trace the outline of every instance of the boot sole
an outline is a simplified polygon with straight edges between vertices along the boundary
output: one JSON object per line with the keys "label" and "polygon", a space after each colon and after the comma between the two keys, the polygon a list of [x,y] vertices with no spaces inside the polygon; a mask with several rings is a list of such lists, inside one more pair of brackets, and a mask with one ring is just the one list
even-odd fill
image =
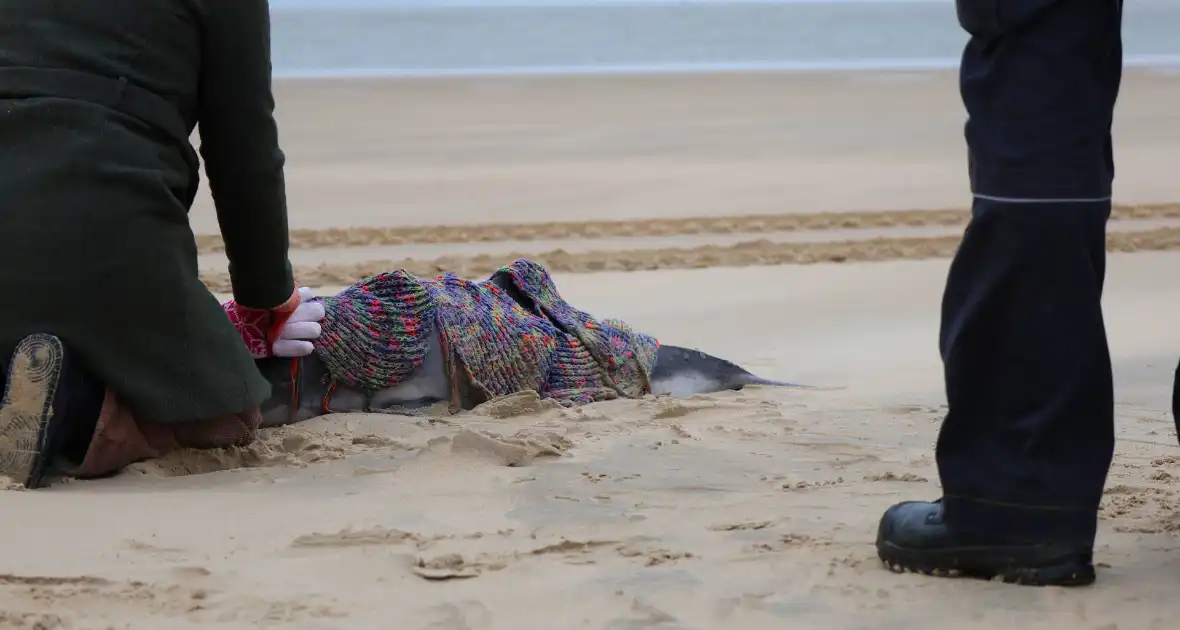
{"label": "boot sole", "polygon": [[64,360],[64,349],[60,340],[52,335],[36,334],[25,338],[17,346],[11,361],[4,397],[0,407],[0,474],[30,489],[40,488],[47,464],[47,458],[42,456],[49,433],[49,425],[54,414],[53,403]]}
{"label": "boot sole", "polygon": [[1085,586],[1095,583],[1096,576],[1093,564],[1078,552],[1063,552],[1059,547],[1025,548],[983,547],[957,548],[935,551],[906,549],[888,542],[878,543],[878,555],[886,567],[896,573],[911,573],[941,577],[964,577],[1002,581],[1006,583],[1029,586]]}

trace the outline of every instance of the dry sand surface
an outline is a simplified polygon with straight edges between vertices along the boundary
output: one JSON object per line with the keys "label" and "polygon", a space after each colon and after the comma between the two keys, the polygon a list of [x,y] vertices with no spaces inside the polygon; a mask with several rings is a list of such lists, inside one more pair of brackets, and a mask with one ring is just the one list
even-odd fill
{"label": "dry sand surface", "polygon": [[[1175,592],[1180,586],[1180,449],[1167,408],[1180,336],[1180,251],[1180,195],[1170,191],[1180,138],[1175,78],[1130,74],[1120,116],[1120,207],[1112,224],[1106,307],[1117,381],[1119,446],[1103,506],[1097,587],[1071,591],[894,575],[878,566],[872,544],[879,513],[894,501],[939,495],[932,447],[944,408],[937,349],[938,305],[948,260],[965,219],[961,117],[952,75],[767,76],[399,82],[300,82],[279,86],[292,202],[293,258],[301,281],[326,293],[367,273],[403,266],[424,274],[448,269],[480,277],[519,253],[551,265],[564,296],[595,315],[619,317],[671,344],[692,346],[733,360],[763,376],[819,386],[812,390],[759,388],[687,399],[652,398],[559,409],[525,395],[455,416],[334,415],[270,432],[248,449],[176,453],[106,480],[66,482],[42,492],[0,492],[0,629],[162,630],[192,628],[463,630],[585,628],[606,630],[1060,628],[1095,630],[1175,628]],[[227,288],[217,237],[200,238],[205,279],[218,292]],[[197,233],[214,234],[206,205],[193,215]]]}

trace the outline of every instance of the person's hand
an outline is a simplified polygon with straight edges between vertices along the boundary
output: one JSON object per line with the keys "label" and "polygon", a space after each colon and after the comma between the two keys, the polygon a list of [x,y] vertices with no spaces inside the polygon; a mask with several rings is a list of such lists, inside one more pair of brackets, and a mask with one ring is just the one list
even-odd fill
{"label": "person's hand", "polygon": [[314,349],[313,341],[319,338],[322,331],[320,322],[325,316],[325,309],[323,303],[319,301],[311,301],[315,296],[311,290],[306,288],[299,288],[301,303],[287,321],[277,341],[272,344],[273,355],[279,357],[302,357],[311,354]]}
{"label": "person's hand", "polygon": [[288,321],[295,313],[302,301],[302,294],[297,288],[284,303],[269,309],[256,309],[239,305],[233,299],[221,305],[227,316],[238,332],[250,353],[256,359],[276,356],[272,347],[279,339]]}

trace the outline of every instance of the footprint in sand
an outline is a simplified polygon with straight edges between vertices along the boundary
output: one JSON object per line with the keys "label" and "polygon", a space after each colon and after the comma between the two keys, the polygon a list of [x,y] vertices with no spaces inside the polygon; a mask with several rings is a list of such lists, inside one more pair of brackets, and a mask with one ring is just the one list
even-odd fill
{"label": "footprint in sand", "polygon": [[426,610],[426,623],[422,626],[424,630],[483,630],[492,627],[493,616],[489,608],[480,602],[473,600],[446,603],[431,607]]}
{"label": "footprint in sand", "polygon": [[[4,588],[16,603],[12,608],[25,607],[28,611],[10,610],[0,613],[0,621],[15,620],[10,625],[0,624],[0,628],[45,630],[96,626],[78,623],[87,620],[85,610],[103,610],[105,615],[182,619],[201,624],[236,621],[260,623],[277,619],[292,621],[348,617],[348,612],[335,606],[335,602],[312,597],[296,600],[272,600],[248,595],[244,596],[175,583],[147,582],[134,580],[118,581],[96,576],[26,576],[0,573],[0,588]],[[69,611],[75,617],[65,618],[42,614],[47,609]],[[203,569],[197,568],[189,575],[202,573]]]}
{"label": "footprint in sand", "polygon": [[41,613],[28,613],[0,611],[0,627],[9,630],[65,630],[72,628],[72,624],[66,619],[57,615]]}

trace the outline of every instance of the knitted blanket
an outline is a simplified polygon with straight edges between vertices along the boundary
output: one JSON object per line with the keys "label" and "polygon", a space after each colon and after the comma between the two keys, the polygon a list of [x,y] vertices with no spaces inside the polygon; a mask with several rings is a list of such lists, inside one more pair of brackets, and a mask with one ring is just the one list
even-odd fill
{"label": "knitted blanket", "polygon": [[[334,296],[322,298],[326,312],[316,350],[334,380],[371,393],[398,384],[422,365],[432,331],[439,335],[451,379],[461,378],[488,398],[531,389],[566,406],[621,397],[638,397],[650,392],[648,377],[655,361],[658,341],[615,319],[597,320],[563,300],[547,270],[533,262],[523,258],[498,270],[487,282],[472,282],[450,273],[431,279],[420,278],[401,270],[371,276]],[[499,285],[515,288],[516,297]]]}

